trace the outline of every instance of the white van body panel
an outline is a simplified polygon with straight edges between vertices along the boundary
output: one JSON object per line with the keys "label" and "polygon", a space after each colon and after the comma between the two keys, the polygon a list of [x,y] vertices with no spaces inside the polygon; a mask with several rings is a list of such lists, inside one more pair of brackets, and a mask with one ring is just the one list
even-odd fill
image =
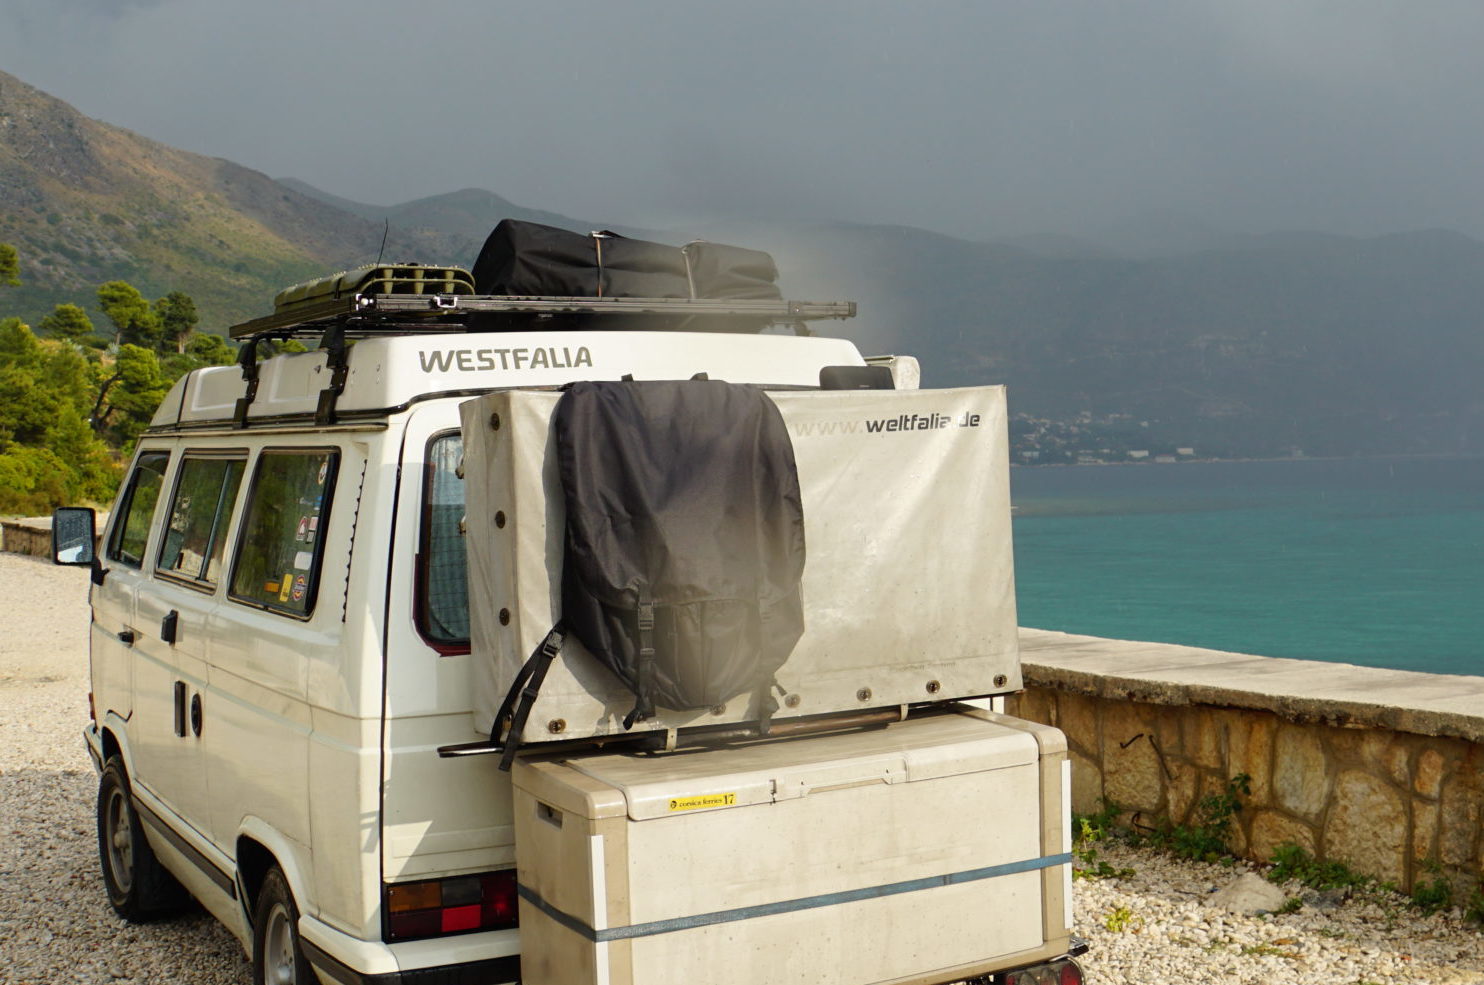
{"label": "white van body panel", "polygon": [[[820,367],[866,365],[851,341],[833,338],[709,333],[576,331],[434,335],[358,340],[337,409],[342,414],[397,410],[436,394],[471,394],[508,387],[552,387],[579,380],[617,380],[630,373],[637,379],[685,379],[704,372],[714,379],[781,386],[818,387]],[[318,351],[277,357],[259,364],[259,389],[246,415],[249,421],[315,413],[319,394],[331,381],[326,353]],[[230,420],[238,398],[245,394],[242,373],[238,366],[201,369],[182,378],[162,402],[152,422],[153,428]]]}

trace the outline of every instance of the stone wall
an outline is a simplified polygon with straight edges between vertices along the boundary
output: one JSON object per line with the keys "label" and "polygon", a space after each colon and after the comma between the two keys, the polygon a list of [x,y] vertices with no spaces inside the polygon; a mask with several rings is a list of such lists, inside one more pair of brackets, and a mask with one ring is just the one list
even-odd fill
{"label": "stone wall", "polygon": [[[1135,825],[1191,824],[1201,798],[1222,791],[1231,777],[1247,774],[1251,790],[1237,816],[1233,848],[1239,854],[1267,862],[1279,844],[1295,843],[1321,859],[1337,859],[1359,871],[1407,889],[1440,873],[1451,882],[1460,901],[1479,886],[1484,875],[1484,720],[1483,679],[1420,674],[1294,661],[1315,676],[1315,687],[1305,686],[1302,674],[1281,690],[1252,684],[1290,671],[1250,662],[1269,659],[1168,646],[1166,673],[1155,666],[1160,646],[1040,633],[1024,651],[1027,689],[1009,701],[1009,713],[1058,727],[1068,735],[1073,765],[1073,808],[1080,813],[1094,813],[1108,800],[1122,807]],[[1372,713],[1345,696],[1326,704],[1313,690],[1334,689],[1337,675],[1352,689],[1369,675],[1391,681],[1397,706],[1377,702]],[[1454,702],[1475,712],[1440,716],[1417,708],[1419,686],[1447,696],[1432,703]],[[1223,661],[1244,687],[1216,686],[1211,682]],[[1140,655],[1133,677],[1126,670],[1135,651]],[[1071,643],[1058,655],[1055,636]]]}
{"label": "stone wall", "polygon": [[[50,558],[52,549],[50,516],[29,518],[0,518],[0,551]],[[95,531],[100,539],[110,514],[100,511],[95,514]]]}
{"label": "stone wall", "polygon": [[7,552],[25,554],[41,557],[50,557],[51,549],[51,533],[50,518],[19,518],[15,519],[0,519],[0,549]]}

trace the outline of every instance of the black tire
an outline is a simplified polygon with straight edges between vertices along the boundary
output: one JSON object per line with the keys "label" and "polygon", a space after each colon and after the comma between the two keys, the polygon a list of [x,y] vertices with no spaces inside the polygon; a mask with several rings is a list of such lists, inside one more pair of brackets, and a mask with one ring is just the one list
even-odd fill
{"label": "black tire", "polygon": [[146,840],[138,814],[133,805],[127,773],[119,756],[111,756],[104,767],[100,779],[97,803],[97,824],[100,864],[105,888],[111,905],[120,916],[129,922],[144,922],[176,911],[184,904],[188,894],[157,859]]}
{"label": "black tire", "polygon": [[286,878],[279,866],[273,865],[266,874],[254,905],[254,929],[252,955],[254,985],[317,985],[318,980],[304,956],[297,928],[299,912]]}

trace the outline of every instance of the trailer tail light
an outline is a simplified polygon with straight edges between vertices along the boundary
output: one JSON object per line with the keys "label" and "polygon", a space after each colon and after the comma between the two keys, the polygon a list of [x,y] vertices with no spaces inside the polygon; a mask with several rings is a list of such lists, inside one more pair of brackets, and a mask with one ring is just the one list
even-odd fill
{"label": "trailer tail light", "polygon": [[386,921],[386,940],[392,942],[467,932],[506,929],[517,926],[517,903],[515,870],[509,869],[485,874],[389,885],[384,890]]}
{"label": "trailer tail light", "polygon": [[1056,961],[1006,973],[997,980],[998,985],[1083,985],[1084,980],[1081,968],[1073,959],[1062,959]]}
{"label": "trailer tail light", "polygon": [[1083,985],[1083,975],[1080,966],[1074,960],[1066,960],[1052,965],[1058,969],[1058,985]]}

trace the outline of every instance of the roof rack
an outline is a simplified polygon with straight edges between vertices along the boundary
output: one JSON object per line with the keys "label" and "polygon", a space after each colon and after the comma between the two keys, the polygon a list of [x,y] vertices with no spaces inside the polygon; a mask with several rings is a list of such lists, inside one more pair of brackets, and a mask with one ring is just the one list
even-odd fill
{"label": "roof rack", "polygon": [[792,325],[801,330],[805,321],[855,317],[855,302],[816,302],[781,300],[739,300],[666,298],[524,297],[452,294],[358,294],[319,302],[301,303],[230,328],[230,337],[235,340],[266,338],[317,338],[329,329],[339,326],[347,338],[392,334],[450,333],[508,328],[517,318],[528,329],[531,321],[585,318],[589,316],[644,316],[657,320],[646,329],[685,330],[698,320],[734,319],[749,330],[768,325]]}

